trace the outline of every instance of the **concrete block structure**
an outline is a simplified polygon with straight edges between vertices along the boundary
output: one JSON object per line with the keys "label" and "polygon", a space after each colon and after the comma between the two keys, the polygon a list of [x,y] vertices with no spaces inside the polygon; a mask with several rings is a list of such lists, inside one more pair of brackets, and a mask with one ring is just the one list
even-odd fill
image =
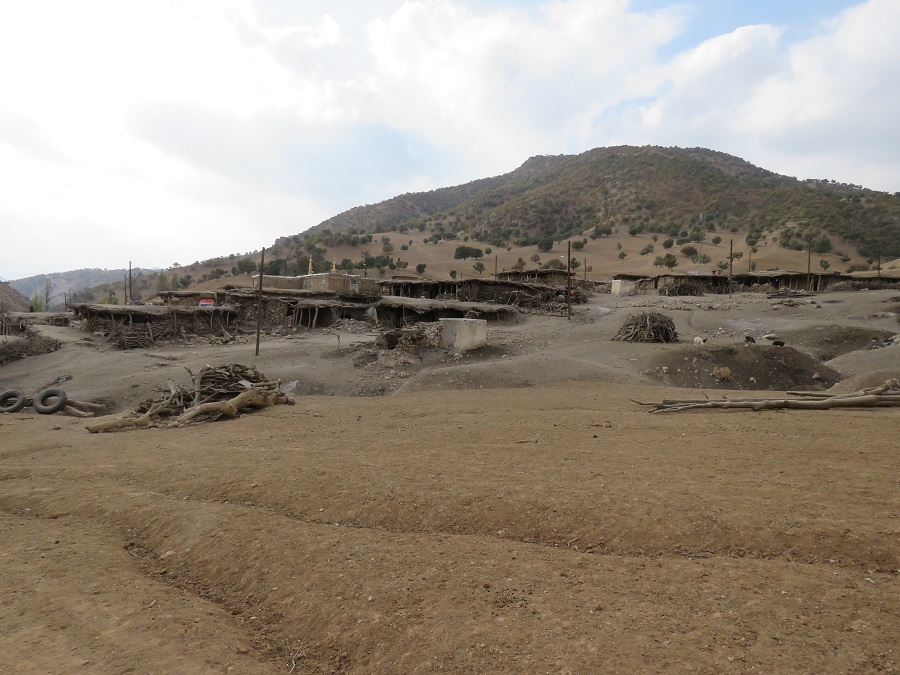
{"label": "concrete block structure", "polygon": [[440,346],[445,349],[462,352],[486,346],[486,337],[487,321],[482,319],[448,318],[439,319],[441,326],[441,333]]}

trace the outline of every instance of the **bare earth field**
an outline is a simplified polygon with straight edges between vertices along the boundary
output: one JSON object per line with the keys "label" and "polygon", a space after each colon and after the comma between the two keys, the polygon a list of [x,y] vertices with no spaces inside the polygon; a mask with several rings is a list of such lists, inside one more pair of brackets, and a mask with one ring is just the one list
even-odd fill
{"label": "bare earth field", "polygon": [[[169,378],[186,382],[183,366],[243,362],[291,385],[297,405],[268,408],[230,421],[90,436],[79,419],[24,411],[0,418],[0,673],[664,672],[865,673],[899,671],[900,409],[649,414],[632,400],[750,394],[746,390],[854,389],[900,376],[900,346],[868,349],[873,337],[898,333],[896,292],[827,293],[792,308],[755,296],[676,298],[597,296],[571,320],[536,316],[489,328],[488,347],[465,355],[378,350],[370,330],[266,335],[258,358],[252,343],[180,344],[133,352],[112,351],[101,339],[72,328],[41,328],[64,344],[60,350],[0,367],[0,387],[33,391],[64,374],[72,398],[104,401],[117,412],[149,396]],[[672,316],[683,341],[676,346],[609,342],[629,312],[656,309]],[[773,331],[789,346],[771,348],[760,336]],[[722,365],[733,370],[730,381],[718,381],[711,372]],[[689,344],[694,335],[710,336],[703,349]],[[758,337],[756,347],[742,347],[745,333]]]}

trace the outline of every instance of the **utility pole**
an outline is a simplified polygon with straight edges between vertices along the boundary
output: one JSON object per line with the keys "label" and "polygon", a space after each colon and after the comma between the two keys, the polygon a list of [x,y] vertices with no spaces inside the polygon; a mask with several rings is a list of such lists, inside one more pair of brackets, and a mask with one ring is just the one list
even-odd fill
{"label": "utility pole", "polygon": [[133,296],[132,273],[132,263],[133,262],[129,261],[128,285],[128,294],[129,298],[133,303]]}
{"label": "utility pole", "polygon": [[[699,277],[700,269],[701,244],[701,241],[696,242],[698,246],[697,261],[696,273]],[[701,211],[699,222],[701,237],[703,236],[703,214]]]}
{"label": "utility pole", "polygon": [[881,278],[881,246],[880,241],[876,243],[877,249],[877,264],[876,268],[877,272],[877,278]]}
{"label": "utility pole", "polygon": [[259,274],[258,296],[257,309],[257,322],[256,345],[255,355],[258,356],[260,347],[261,322],[262,306],[262,295],[265,254],[265,247],[262,250]]}

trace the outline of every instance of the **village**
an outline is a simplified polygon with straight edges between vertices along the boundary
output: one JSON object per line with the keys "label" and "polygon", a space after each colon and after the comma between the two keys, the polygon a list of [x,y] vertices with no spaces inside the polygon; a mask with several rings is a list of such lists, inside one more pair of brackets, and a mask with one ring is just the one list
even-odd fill
{"label": "village", "polygon": [[616,275],[606,281],[579,279],[563,270],[514,270],[472,279],[367,278],[334,270],[294,277],[246,276],[209,289],[165,291],[142,304],[71,303],[64,313],[7,312],[0,353],[0,403],[16,410],[0,415],[5,594],[6,661],[29,659],[39,668],[126,670],[149,660],[171,669],[255,672],[487,671],[697,669],[708,672],[889,670],[895,666],[897,549],[894,535],[900,366],[900,278],[814,273]]}

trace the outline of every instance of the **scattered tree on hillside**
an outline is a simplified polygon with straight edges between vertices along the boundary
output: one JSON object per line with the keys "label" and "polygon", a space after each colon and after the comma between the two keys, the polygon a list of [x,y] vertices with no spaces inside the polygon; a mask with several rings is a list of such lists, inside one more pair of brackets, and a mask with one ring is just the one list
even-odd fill
{"label": "scattered tree on hillside", "polygon": [[540,255],[537,253],[535,253],[530,256],[530,260],[537,265],[540,261]]}
{"label": "scattered tree on hillside", "polygon": [[824,259],[820,259],[819,261],[819,265],[823,270],[824,271],[828,269],[831,265],[828,261]]}
{"label": "scattered tree on hillside", "polygon": [[449,273],[450,278],[455,280],[457,276],[457,271],[455,270],[450,270]]}
{"label": "scattered tree on hillside", "polygon": [[257,263],[253,259],[249,258],[243,258],[238,260],[235,266],[239,273],[240,274],[249,274],[255,272],[257,269]]}
{"label": "scattered tree on hillside", "polygon": [[415,269],[416,269],[417,274],[421,275],[424,274],[427,265],[424,263],[420,263],[418,264],[417,264]]}
{"label": "scattered tree on hillside", "polygon": [[467,260],[470,256],[477,259],[483,257],[484,253],[482,249],[472,247],[465,245],[457,247],[454,254],[454,259],[458,259]]}
{"label": "scattered tree on hillside", "polygon": [[480,276],[485,270],[485,266],[482,261],[478,261],[474,263],[473,267],[475,270]]}

